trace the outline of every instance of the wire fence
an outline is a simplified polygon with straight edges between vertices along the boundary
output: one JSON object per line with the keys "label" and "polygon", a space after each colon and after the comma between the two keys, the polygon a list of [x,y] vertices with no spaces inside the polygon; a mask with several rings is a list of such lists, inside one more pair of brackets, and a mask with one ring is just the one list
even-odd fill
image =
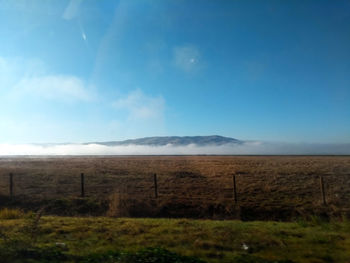
{"label": "wire fence", "polygon": [[45,198],[75,196],[83,198],[94,196],[107,196],[115,192],[127,194],[137,198],[170,199],[185,200],[230,200],[235,204],[257,204],[273,206],[279,206],[283,204],[320,204],[324,206],[335,204],[341,207],[348,207],[350,198],[350,175],[333,175],[327,174],[309,177],[295,175],[293,180],[283,175],[270,177],[236,173],[210,180],[201,177],[195,178],[188,178],[188,174],[176,179],[160,175],[156,173],[152,174],[135,176],[99,176],[99,181],[96,181],[96,174],[79,173],[61,178],[56,176],[34,174],[29,178],[25,173],[15,174],[11,172],[6,175],[2,174],[0,182],[0,194],[12,198],[19,196],[33,197],[38,196]]}

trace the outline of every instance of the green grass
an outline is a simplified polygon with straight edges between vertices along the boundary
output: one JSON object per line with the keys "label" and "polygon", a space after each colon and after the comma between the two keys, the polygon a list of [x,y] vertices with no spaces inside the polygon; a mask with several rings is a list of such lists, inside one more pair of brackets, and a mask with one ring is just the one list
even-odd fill
{"label": "green grass", "polygon": [[11,219],[0,219],[0,256],[9,262],[28,262],[170,262],[238,262],[242,263],[255,262],[265,263],[280,262],[349,262],[350,256],[350,222],[333,222],[327,223],[320,220],[293,222],[289,223],[275,222],[252,222],[201,220],[177,219],[143,219],[92,217],[88,218],[68,217],[52,217],[46,216],[39,219],[34,216],[30,217],[24,215],[23,218]]}

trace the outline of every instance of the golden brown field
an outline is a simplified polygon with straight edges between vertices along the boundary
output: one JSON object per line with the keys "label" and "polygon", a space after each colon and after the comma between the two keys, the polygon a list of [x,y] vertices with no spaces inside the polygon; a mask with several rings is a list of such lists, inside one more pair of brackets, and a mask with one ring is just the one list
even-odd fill
{"label": "golden brown field", "polygon": [[[0,158],[0,195],[4,198],[3,205],[10,203],[25,206],[32,200],[46,200],[73,199],[80,196],[80,174],[85,173],[85,187],[86,199],[93,198],[105,201],[106,209],[99,213],[108,213],[131,216],[158,216],[227,218],[258,219],[283,219],[315,213],[341,215],[348,213],[350,209],[350,156],[344,156],[150,156],[123,156],[119,157],[73,157],[51,158]],[[12,201],[6,198],[9,194],[9,172],[14,173],[14,197]],[[319,176],[323,176],[324,180],[327,205],[323,206],[322,201]],[[234,205],[232,175],[236,173],[238,203]],[[157,173],[159,197],[154,199],[153,173]]]}

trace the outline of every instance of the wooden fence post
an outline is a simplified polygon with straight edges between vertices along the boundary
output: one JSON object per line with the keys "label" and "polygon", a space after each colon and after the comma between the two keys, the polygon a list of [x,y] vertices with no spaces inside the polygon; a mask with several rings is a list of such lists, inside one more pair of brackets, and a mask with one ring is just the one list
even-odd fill
{"label": "wooden fence post", "polygon": [[81,197],[85,197],[84,181],[84,173],[81,173]]}
{"label": "wooden fence post", "polygon": [[10,196],[12,199],[13,195],[13,175],[11,172],[9,175],[9,190]]}
{"label": "wooden fence post", "polygon": [[154,174],[154,190],[155,198],[158,198],[158,191],[157,178],[157,174]]}
{"label": "wooden fence post", "polygon": [[322,201],[323,205],[326,205],[326,201],[325,192],[324,183],[323,176],[320,176],[320,186],[322,198]]}
{"label": "wooden fence post", "polygon": [[236,175],[234,174],[232,175],[233,185],[233,195],[235,204],[237,204],[238,200],[237,199],[237,195],[236,180]]}

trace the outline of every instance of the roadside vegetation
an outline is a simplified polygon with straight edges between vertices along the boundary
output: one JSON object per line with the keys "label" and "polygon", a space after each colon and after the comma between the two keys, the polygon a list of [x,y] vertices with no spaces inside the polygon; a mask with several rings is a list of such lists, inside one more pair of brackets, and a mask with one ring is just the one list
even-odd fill
{"label": "roadside vegetation", "polygon": [[326,222],[317,216],[307,221],[301,220],[294,222],[280,222],[264,221],[246,222],[230,220],[224,221],[180,219],[160,219],[89,217],[72,217],[42,216],[40,211],[36,213],[29,212],[25,213],[19,210],[2,209],[0,213],[0,250],[1,262],[170,262],[233,262],[243,263],[252,262],[268,263],[315,262],[349,262],[350,256],[350,223],[346,220],[334,222]]}

